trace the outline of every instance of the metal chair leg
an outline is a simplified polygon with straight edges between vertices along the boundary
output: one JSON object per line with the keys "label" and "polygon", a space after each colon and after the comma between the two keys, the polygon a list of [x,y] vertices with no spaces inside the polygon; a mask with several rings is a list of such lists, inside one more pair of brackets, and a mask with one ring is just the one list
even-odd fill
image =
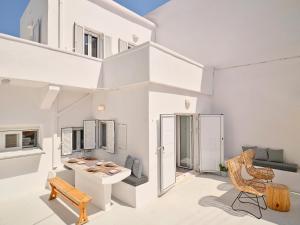
{"label": "metal chair leg", "polygon": [[[260,196],[254,195],[256,196],[252,197],[247,194],[243,192],[240,192],[233,202],[231,206],[234,211],[242,211],[252,215],[258,219],[260,219],[262,218],[262,214],[261,209],[265,210],[266,209],[267,209],[266,203],[264,197],[265,196]],[[234,205],[237,200],[242,203],[245,204],[247,203],[250,204],[257,206],[259,211],[259,216],[256,215],[249,211],[242,209],[234,208]],[[259,202],[259,197],[262,197],[265,205],[264,207],[261,206]],[[241,198],[245,198],[250,199],[256,203],[241,201]],[[246,197],[242,197],[243,193]],[[254,200],[255,198],[256,200],[256,201]]]}

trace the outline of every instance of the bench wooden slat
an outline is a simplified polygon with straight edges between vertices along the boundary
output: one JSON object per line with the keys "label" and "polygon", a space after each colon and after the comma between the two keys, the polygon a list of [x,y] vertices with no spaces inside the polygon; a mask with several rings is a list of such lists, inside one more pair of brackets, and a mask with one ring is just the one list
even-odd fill
{"label": "bench wooden slat", "polygon": [[49,200],[51,200],[56,198],[58,194],[62,195],[65,199],[69,200],[74,205],[79,208],[80,213],[79,220],[77,224],[83,224],[87,222],[88,220],[87,216],[86,209],[87,204],[91,201],[91,197],[77,189],[62,179],[58,177],[54,177],[54,178],[49,179],[49,183],[52,189],[50,195]]}

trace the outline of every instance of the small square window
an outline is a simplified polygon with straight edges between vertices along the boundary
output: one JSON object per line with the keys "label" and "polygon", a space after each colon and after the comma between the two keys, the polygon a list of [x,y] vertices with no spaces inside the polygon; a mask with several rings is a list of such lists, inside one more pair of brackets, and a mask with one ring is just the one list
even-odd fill
{"label": "small square window", "polygon": [[18,134],[6,134],[5,137],[5,148],[14,148],[19,147],[18,144]]}
{"label": "small square window", "polygon": [[37,140],[38,134],[37,136],[37,131],[32,131],[28,130],[30,131],[23,131],[22,134],[22,147],[24,148],[28,148],[37,147]]}

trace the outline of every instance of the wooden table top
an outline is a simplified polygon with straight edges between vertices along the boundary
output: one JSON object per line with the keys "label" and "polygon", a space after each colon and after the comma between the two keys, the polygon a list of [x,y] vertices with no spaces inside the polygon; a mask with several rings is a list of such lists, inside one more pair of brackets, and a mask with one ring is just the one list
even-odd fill
{"label": "wooden table top", "polygon": [[289,189],[288,186],[284,185],[285,184],[281,184],[270,182],[272,183],[268,183],[267,182],[266,187],[269,187],[275,189]]}

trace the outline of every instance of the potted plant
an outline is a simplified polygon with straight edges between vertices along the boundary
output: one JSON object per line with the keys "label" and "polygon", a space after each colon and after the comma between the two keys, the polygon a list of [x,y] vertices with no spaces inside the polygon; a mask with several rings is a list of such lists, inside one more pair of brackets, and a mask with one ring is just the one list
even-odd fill
{"label": "potted plant", "polygon": [[227,177],[228,173],[228,168],[224,165],[220,163],[219,165],[220,171],[221,176],[226,177]]}

